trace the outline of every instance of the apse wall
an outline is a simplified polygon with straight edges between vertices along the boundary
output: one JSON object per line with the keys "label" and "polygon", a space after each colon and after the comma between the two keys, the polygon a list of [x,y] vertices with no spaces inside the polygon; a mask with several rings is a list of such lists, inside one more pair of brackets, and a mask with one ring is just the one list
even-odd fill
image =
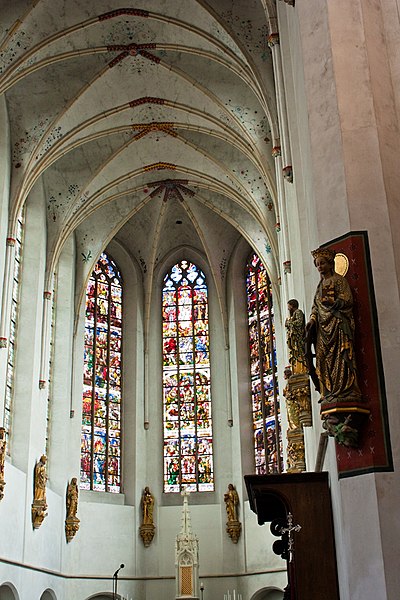
{"label": "apse wall", "polygon": [[[39,389],[46,237],[45,191],[39,183],[33,190],[27,202],[16,360],[13,430],[5,469],[6,483],[5,496],[0,505],[2,532],[0,539],[0,582],[11,581],[21,598],[39,598],[46,589],[53,589],[57,599],[87,598],[96,593],[111,592],[112,574],[122,562],[126,566],[120,573],[119,592],[132,598],[170,600],[175,594],[175,538],[181,527],[181,496],[167,497],[162,492],[161,332],[160,293],[154,295],[152,310],[155,316],[150,331],[149,358],[159,375],[149,382],[149,429],[144,428],[143,329],[143,289],[138,267],[128,252],[115,241],[107,248],[122,270],[126,287],[126,319],[124,333],[124,350],[129,358],[124,363],[125,403],[124,494],[80,491],[78,513],[80,528],[74,539],[67,544],[64,531],[66,486],[72,477],[79,477],[83,347],[83,305],[76,306],[77,287],[86,283],[75,279],[77,257],[74,235],[70,237],[62,252],[55,281],[55,314],[50,388]],[[286,572],[282,560],[271,552],[273,539],[267,526],[259,527],[246,498],[243,475],[253,468],[248,456],[251,444],[242,433],[243,420],[250,417],[250,409],[244,409],[247,371],[243,367],[245,356],[243,302],[231,307],[230,323],[239,323],[238,335],[230,355],[230,377],[237,380],[232,387],[233,427],[229,427],[227,409],[227,374],[217,359],[212,367],[212,376],[216,487],[213,493],[191,495],[189,502],[193,530],[199,540],[201,578],[210,597],[222,596],[229,588],[251,595],[266,587],[285,588]],[[210,270],[203,256],[187,248],[182,248],[160,265],[154,284],[160,290],[163,273],[173,258],[184,254],[197,262],[207,275],[210,293],[211,354],[215,357],[224,356],[225,349],[220,312]],[[34,466],[43,452],[48,454],[47,515],[39,529],[33,531],[31,517]],[[239,491],[242,532],[238,544],[233,544],[226,532],[226,514],[223,496],[231,481]],[[149,548],[144,547],[138,533],[141,520],[140,499],[145,484],[154,492],[156,535]],[[244,281],[230,280],[232,289]],[[249,422],[243,431],[252,432]]]}

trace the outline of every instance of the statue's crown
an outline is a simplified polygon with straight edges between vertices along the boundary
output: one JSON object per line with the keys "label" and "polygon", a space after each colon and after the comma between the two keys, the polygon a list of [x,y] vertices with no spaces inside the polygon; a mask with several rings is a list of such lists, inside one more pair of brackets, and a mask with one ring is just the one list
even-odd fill
{"label": "statue's crown", "polygon": [[325,258],[328,262],[333,262],[335,257],[336,252],[334,250],[327,248],[318,248],[315,250],[311,251],[311,253],[314,259],[314,261],[318,258]]}

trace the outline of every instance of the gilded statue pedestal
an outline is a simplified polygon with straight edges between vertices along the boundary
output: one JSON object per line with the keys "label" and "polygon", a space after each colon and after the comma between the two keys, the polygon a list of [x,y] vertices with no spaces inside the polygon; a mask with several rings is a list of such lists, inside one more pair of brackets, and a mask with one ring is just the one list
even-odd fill
{"label": "gilded statue pedestal", "polygon": [[80,525],[80,519],[75,516],[70,516],[66,518],[65,523],[65,531],[66,539],[68,543],[72,540],[79,529]]}
{"label": "gilded statue pedestal", "polygon": [[139,533],[142,539],[143,543],[145,547],[149,547],[152,541],[155,534],[155,526],[152,522],[147,524],[142,524],[139,529]]}
{"label": "gilded statue pedestal", "polygon": [[312,421],[311,394],[310,390],[309,377],[308,373],[294,373],[288,380],[288,385],[291,397],[298,405],[299,409],[299,420],[302,427],[312,427]]}
{"label": "gilded statue pedestal", "polygon": [[45,501],[39,500],[35,500],[32,504],[32,523],[34,529],[38,529],[41,525],[44,519],[47,515],[47,505]]}
{"label": "gilded statue pedestal", "polygon": [[298,473],[306,470],[305,457],[305,448],[303,428],[312,425],[311,405],[309,379],[307,373],[298,373],[292,374],[288,368],[286,371],[287,379],[287,384],[283,393],[286,399],[287,415],[289,428],[287,432],[287,464],[289,473]]}
{"label": "gilded statue pedestal", "polygon": [[5,479],[0,479],[0,502],[3,499],[4,495],[4,490],[6,483],[4,480]]}
{"label": "gilded statue pedestal", "polygon": [[241,531],[241,523],[238,521],[228,521],[226,524],[226,530],[229,536],[234,544],[237,544],[240,537]]}
{"label": "gilded statue pedestal", "polygon": [[288,430],[287,435],[288,444],[287,449],[287,464],[288,466],[287,473],[299,473],[306,470],[305,457],[305,448],[303,431],[300,427],[295,429]]}

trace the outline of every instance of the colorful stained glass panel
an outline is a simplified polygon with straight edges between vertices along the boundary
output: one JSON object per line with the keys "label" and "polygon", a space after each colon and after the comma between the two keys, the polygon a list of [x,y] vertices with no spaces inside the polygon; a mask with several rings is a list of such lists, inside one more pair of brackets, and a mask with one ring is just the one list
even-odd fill
{"label": "colorful stained glass panel", "polygon": [[190,262],[184,260],[174,266],[165,277],[162,296],[163,334],[163,388],[164,410],[164,492],[178,492],[184,488],[190,491],[210,491],[214,489],[212,451],[212,432],[209,357],[208,314],[208,292],[204,275],[198,267]]}
{"label": "colorful stained glass panel", "polygon": [[276,355],[271,284],[266,269],[257,255],[252,253],[247,264],[246,282],[249,335],[249,345],[253,420],[255,461],[257,474],[262,474],[278,472],[282,471],[282,451],[279,418],[279,400],[276,373]]}
{"label": "colorful stained glass panel", "polygon": [[122,279],[115,264],[107,254],[103,253],[97,262],[87,287],[83,378],[84,382],[82,416],[81,475],[81,488],[119,493],[121,484],[121,450],[120,443],[121,421],[121,378],[122,302]]}

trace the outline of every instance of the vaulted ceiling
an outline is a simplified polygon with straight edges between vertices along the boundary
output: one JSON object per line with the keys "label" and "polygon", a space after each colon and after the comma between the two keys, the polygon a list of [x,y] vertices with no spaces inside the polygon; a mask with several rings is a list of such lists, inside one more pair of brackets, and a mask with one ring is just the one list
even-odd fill
{"label": "vaulted ceiling", "polygon": [[121,4],[116,0],[0,0],[0,92],[5,94],[10,126],[11,162],[10,229],[22,207],[36,193],[42,193],[47,205],[47,272],[52,274],[65,241],[74,234],[77,246],[77,260],[87,263],[89,270],[100,251],[114,236],[148,273],[177,246],[193,247],[204,254],[217,278],[221,276],[221,260],[229,255],[242,235],[268,261],[273,274],[277,243],[275,225],[279,218],[276,206],[275,171],[271,150],[278,135],[277,131],[271,55],[268,46],[267,13],[275,8],[271,0],[125,0]]}

